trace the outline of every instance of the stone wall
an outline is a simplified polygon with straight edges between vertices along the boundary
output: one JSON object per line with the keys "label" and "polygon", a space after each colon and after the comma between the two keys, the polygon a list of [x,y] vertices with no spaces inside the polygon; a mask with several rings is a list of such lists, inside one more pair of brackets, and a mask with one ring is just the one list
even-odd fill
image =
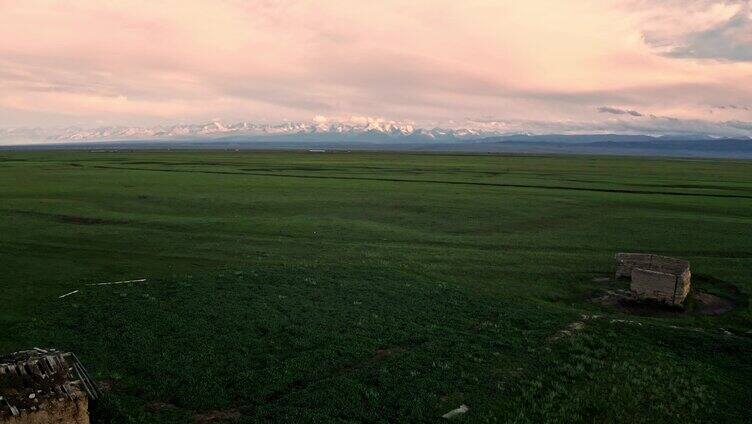
{"label": "stone wall", "polygon": [[637,268],[633,268],[631,275],[630,291],[639,298],[662,301],[666,303],[673,304],[676,285],[676,275]]}
{"label": "stone wall", "polygon": [[615,258],[616,265],[615,272],[615,278],[631,278],[631,275],[633,268],[641,266],[643,268],[648,267],[651,262],[652,255],[648,254],[632,253],[616,253]]}
{"label": "stone wall", "polygon": [[638,268],[674,274],[678,275],[689,269],[689,262],[685,260],[658,255],[637,253],[617,253],[615,257],[616,261],[616,278],[620,278],[624,277],[631,278],[631,273],[634,268]]}
{"label": "stone wall", "polygon": [[682,303],[690,291],[691,283],[691,274],[689,268],[689,262],[685,260],[657,255],[636,253],[617,253],[616,258],[616,278],[627,277],[631,279],[630,289],[636,298],[655,300],[677,305]]}
{"label": "stone wall", "polygon": [[689,293],[691,288],[691,273],[688,267],[677,278],[677,286],[675,294],[674,303],[679,303],[683,302]]}

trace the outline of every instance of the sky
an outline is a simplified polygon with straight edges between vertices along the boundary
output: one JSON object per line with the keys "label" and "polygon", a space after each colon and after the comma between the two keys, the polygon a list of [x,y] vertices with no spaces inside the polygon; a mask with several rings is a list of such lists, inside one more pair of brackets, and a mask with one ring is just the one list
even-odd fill
{"label": "sky", "polygon": [[475,127],[544,132],[713,132],[725,135],[752,133],[752,0],[379,0],[214,0],[88,1],[0,0],[0,127],[31,127],[178,124],[212,120],[270,122],[324,118],[375,117],[414,123],[420,126]]}

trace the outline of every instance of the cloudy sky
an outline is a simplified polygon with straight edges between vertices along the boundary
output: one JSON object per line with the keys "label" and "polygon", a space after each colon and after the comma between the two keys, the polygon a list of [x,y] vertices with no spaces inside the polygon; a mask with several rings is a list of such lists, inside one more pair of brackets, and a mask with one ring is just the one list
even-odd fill
{"label": "cloudy sky", "polygon": [[316,116],[338,117],[371,116],[430,125],[494,127],[540,131],[703,131],[732,134],[752,132],[752,0],[732,1],[698,0],[317,0],[273,0],[75,1],[0,0],[0,126],[52,126],[149,125],[207,121],[211,119],[259,121],[309,120]]}

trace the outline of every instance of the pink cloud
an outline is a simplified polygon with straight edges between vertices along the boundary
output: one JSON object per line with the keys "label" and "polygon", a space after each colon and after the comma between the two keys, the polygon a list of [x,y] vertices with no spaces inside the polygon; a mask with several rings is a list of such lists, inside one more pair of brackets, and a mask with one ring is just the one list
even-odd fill
{"label": "pink cloud", "polygon": [[308,119],[318,114],[383,116],[420,121],[445,121],[488,115],[527,120],[606,119],[596,109],[609,105],[659,115],[671,114],[689,119],[752,119],[748,109],[717,109],[710,117],[707,110],[715,105],[728,103],[731,92],[734,104],[752,105],[752,66],[750,62],[667,56],[666,51],[691,39],[692,34],[713,29],[739,14],[742,2],[672,1],[663,2],[582,0],[563,2],[550,0],[472,1],[431,0],[364,2],[333,0],[325,2],[282,0],[64,2],[31,0],[20,2],[0,1],[0,125],[58,124],[96,122],[148,124],[220,117],[227,119]]}

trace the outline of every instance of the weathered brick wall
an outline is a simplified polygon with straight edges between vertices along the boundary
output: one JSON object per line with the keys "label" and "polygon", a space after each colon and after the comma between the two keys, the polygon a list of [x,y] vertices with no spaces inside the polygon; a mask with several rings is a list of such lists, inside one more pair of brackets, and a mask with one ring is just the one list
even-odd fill
{"label": "weathered brick wall", "polygon": [[674,298],[675,303],[679,303],[683,302],[689,293],[691,286],[691,273],[688,267],[683,273],[678,276],[677,289],[676,287],[675,300]]}
{"label": "weathered brick wall", "polygon": [[648,268],[651,262],[651,257],[654,255],[635,253],[617,253],[615,257],[616,261],[616,265],[615,278],[631,278],[632,271],[635,267]]}
{"label": "weathered brick wall", "polygon": [[663,301],[670,304],[674,304],[674,293],[676,282],[676,275],[664,273],[657,271],[646,270],[638,268],[633,268],[631,275],[631,280],[630,289],[633,294],[641,298]]}
{"label": "weathered brick wall", "polygon": [[691,275],[688,261],[680,259],[657,255],[637,253],[617,253],[615,257],[616,261],[616,269],[615,274],[616,278],[627,277],[631,278],[631,291],[638,298],[658,300],[671,304],[678,304],[682,303],[690,291],[691,281]]}
{"label": "weathered brick wall", "polygon": [[615,257],[616,261],[616,278],[627,277],[631,277],[631,273],[634,268],[638,268],[668,273],[672,273],[678,275],[689,269],[689,262],[685,260],[658,255],[638,253],[617,253]]}

